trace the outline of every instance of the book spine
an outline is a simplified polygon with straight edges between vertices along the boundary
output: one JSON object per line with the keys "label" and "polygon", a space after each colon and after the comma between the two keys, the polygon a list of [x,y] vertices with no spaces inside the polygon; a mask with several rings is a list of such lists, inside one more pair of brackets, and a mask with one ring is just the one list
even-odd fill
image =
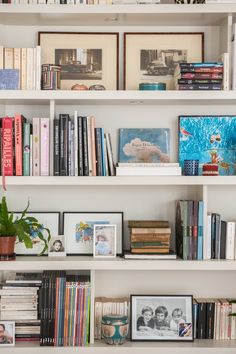
{"label": "book spine", "polygon": [[[21,48],[14,48],[14,69],[20,70],[19,71],[19,77],[20,79],[21,71]],[[18,89],[21,89],[20,80],[19,81],[19,85]]]}
{"label": "book spine", "polygon": [[101,132],[100,128],[95,128],[95,134],[96,152],[97,170],[97,176],[102,176],[102,158],[101,141]]}
{"label": "book spine", "polygon": [[26,176],[30,176],[30,156],[32,153],[32,151],[30,149],[30,123],[28,123],[24,122],[23,125],[23,175]]}
{"label": "book spine", "polygon": [[203,258],[203,222],[204,214],[203,205],[203,201],[199,201],[198,204],[198,227],[197,232],[198,230],[197,239],[197,258],[198,260],[202,260]]}
{"label": "book spine", "polygon": [[220,253],[221,243],[220,245],[221,237],[221,216],[218,214],[216,214],[215,217],[215,257],[216,259],[220,259]]}
{"label": "book spine", "polygon": [[33,73],[34,57],[34,53],[33,48],[26,48],[27,52],[27,63],[26,61],[27,76],[26,89],[29,90],[33,90]]}
{"label": "book spine", "polygon": [[200,302],[199,301],[198,308],[198,312],[197,329],[197,339],[205,339],[206,337],[206,303]]}
{"label": "book spine", "polygon": [[221,84],[222,82],[222,80],[220,79],[178,79],[178,84],[191,85],[198,84],[202,84],[200,85],[205,84]]}
{"label": "book spine", "polygon": [[87,117],[82,117],[82,121],[83,137],[83,164],[84,176],[89,176],[89,166],[88,151],[88,147],[87,130]]}
{"label": "book spine", "polygon": [[91,142],[92,160],[92,176],[96,176],[96,152],[95,135],[95,117],[91,116],[90,118],[91,138]]}
{"label": "book spine", "polygon": [[33,135],[31,132],[30,137],[30,176],[33,176]]}
{"label": "book spine", "polygon": [[22,48],[21,51],[21,83],[21,88],[22,90],[26,90],[27,88],[27,50],[26,48]]}
{"label": "book spine", "polygon": [[223,79],[223,75],[219,73],[183,73],[182,75],[181,73],[181,78],[184,79]]}
{"label": "book spine", "polygon": [[13,133],[12,135],[13,127],[13,119],[10,117],[4,117],[2,120],[2,167],[5,176],[13,176]]}
{"label": "book spine", "polygon": [[82,117],[78,117],[78,175],[80,176],[84,176],[83,156],[83,132],[82,121]]}
{"label": "book spine", "polygon": [[227,222],[226,240],[226,259],[230,260],[235,259],[235,222]]}
{"label": "book spine", "polygon": [[74,165],[75,171],[74,175],[77,176],[78,176],[78,113],[76,110],[74,113]]}
{"label": "book spine", "polygon": [[206,304],[206,339],[213,339],[214,337],[214,331],[215,313],[215,303],[213,302],[211,302]]}
{"label": "book spine", "polygon": [[211,259],[215,259],[215,247],[216,241],[215,243],[216,235],[216,229],[215,225],[216,221],[215,222],[216,216],[216,214],[214,213],[212,213],[211,218]]}
{"label": "book spine", "polygon": [[226,259],[226,231],[227,223],[225,221],[221,221],[221,233],[220,240],[221,238],[220,243],[220,259]]}
{"label": "book spine", "polygon": [[59,176],[60,174],[60,120],[58,119],[54,119],[53,124],[54,133],[53,137],[54,141],[53,147],[54,151],[54,159],[53,157],[54,165],[54,170],[53,172],[54,176]]}
{"label": "book spine", "polygon": [[69,119],[68,122],[68,176],[72,176],[72,152],[71,148],[72,140],[72,132],[71,123],[71,119]]}
{"label": "book spine", "polygon": [[13,48],[4,48],[4,69],[13,69],[14,67],[14,52]]}
{"label": "book spine", "polygon": [[40,121],[41,125],[40,132],[40,153],[41,171],[41,176],[49,176],[49,118],[41,118]]}
{"label": "book spine", "polygon": [[219,67],[185,67],[187,68],[181,67],[181,73],[215,73],[223,73],[223,66]]}
{"label": "book spine", "polygon": [[68,129],[69,115],[67,114],[61,114],[60,117],[60,175],[63,176],[67,176],[68,174]]}
{"label": "book spine", "polygon": [[35,67],[36,65],[35,71],[36,69],[36,90],[41,90],[41,48],[42,47],[38,46],[36,48],[36,62]]}
{"label": "book spine", "polygon": [[178,86],[179,90],[222,90],[222,84],[201,84],[185,85],[181,84]]}
{"label": "book spine", "polygon": [[0,47],[0,69],[4,69],[4,48],[1,44]]}
{"label": "book spine", "polygon": [[22,142],[23,138],[23,134],[22,130],[23,124],[23,117],[20,115],[15,115],[14,119],[15,131],[15,160],[16,176],[22,176],[22,172],[23,168],[22,169],[23,153],[22,155],[23,150],[23,146]]}
{"label": "book spine", "polygon": [[104,138],[104,129],[102,128],[100,128],[101,134],[101,152],[102,168],[102,176],[106,176],[106,160],[105,153]]}
{"label": "book spine", "polygon": [[91,127],[91,118],[89,115],[87,118],[87,131],[88,153],[88,160],[89,172],[89,176],[92,176],[93,174],[93,169],[92,152],[92,144]]}
{"label": "book spine", "polygon": [[33,176],[40,176],[40,118],[33,118]]}

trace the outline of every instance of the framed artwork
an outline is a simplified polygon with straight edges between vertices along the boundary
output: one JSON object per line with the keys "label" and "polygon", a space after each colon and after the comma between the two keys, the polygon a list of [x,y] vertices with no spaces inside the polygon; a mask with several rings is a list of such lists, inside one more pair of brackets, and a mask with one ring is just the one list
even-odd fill
{"label": "framed artwork", "polygon": [[119,131],[119,163],[150,163],[161,162],[166,163],[170,162],[170,129],[166,128],[146,128],[142,129],[134,128],[121,128]]}
{"label": "framed artwork", "polygon": [[179,162],[182,168],[184,165],[184,160],[199,160],[199,174],[202,175],[202,170],[205,165],[217,164],[219,173],[221,175],[236,175],[236,116],[179,116]]}
{"label": "framed artwork", "polygon": [[[59,232],[60,212],[27,212],[27,215],[36,218],[40,224],[42,224],[44,227],[49,229],[52,237],[59,234]],[[33,243],[33,248],[26,248],[25,245],[17,240],[16,239],[15,250],[16,255],[38,255],[43,250],[44,244],[40,239],[37,234],[38,230],[32,227],[31,230],[31,235]],[[13,212],[16,217],[20,217],[22,213]],[[46,238],[47,234],[45,231],[43,233]],[[45,252],[46,256],[47,252]]]}
{"label": "framed artwork", "polygon": [[4,346],[6,347],[11,346],[15,346],[15,322],[9,321],[0,321],[0,348]]}
{"label": "framed artwork", "polygon": [[61,66],[61,89],[66,90],[70,90],[73,85],[78,84],[83,84],[89,87],[95,85],[103,85],[106,90],[114,90],[118,89],[119,55],[119,33],[113,33],[87,32],[82,33],[70,32],[38,32],[38,42],[42,50],[42,64],[47,64],[52,63]]}
{"label": "framed artwork", "polygon": [[62,257],[66,256],[66,241],[64,235],[58,235],[56,236],[52,236],[50,241],[49,244],[49,250],[48,255],[51,257]]}
{"label": "framed artwork", "polygon": [[131,295],[130,301],[131,307],[131,341],[194,341],[193,332],[193,318],[192,307],[193,297],[190,295],[178,295],[174,296],[170,295],[167,296],[163,295]]}
{"label": "framed artwork", "polygon": [[66,238],[67,254],[86,255],[93,255],[94,239],[94,225],[116,225],[116,255],[122,255],[123,251],[122,247],[123,241],[123,212],[63,212],[63,233]]}
{"label": "framed artwork", "polygon": [[93,253],[94,257],[100,258],[107,257],[109,258],[116,257],[116,225],[112,225],[110,224],[106,225],[102,224],[95,224],[94,227],[94,235],[93,239],[94,243],[93,248]]}
{"label": "framed artwork", "polygon": [[149,82],[161,82],[166,83],[166,89],[171,90],[175,89],[175,85],[176,69],[179,62],[202,62],[204,59],[204,33],[177,33],[124,33],[124,86],[126,90],[137,90],[140,83]]}

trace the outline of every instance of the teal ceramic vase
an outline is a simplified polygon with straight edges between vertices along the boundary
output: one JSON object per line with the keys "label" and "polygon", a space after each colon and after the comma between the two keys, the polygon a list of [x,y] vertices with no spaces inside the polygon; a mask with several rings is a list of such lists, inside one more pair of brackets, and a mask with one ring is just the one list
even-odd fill
{"label": "teal ceramic vase", "polygon": [[119,345],[124,343],[128,333],[128,318],[127,316],[117,315],[106,315],[102,317],[102,335],[104,339],[107,344],[115,345]]}

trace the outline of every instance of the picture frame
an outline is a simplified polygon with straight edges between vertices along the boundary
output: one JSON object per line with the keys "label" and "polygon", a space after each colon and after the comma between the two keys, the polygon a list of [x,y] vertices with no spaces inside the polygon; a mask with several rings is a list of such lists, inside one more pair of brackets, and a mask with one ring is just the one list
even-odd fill
{"label": "picture frame", "polygon": [[116,257],[116,225],[112,225],[110,224],[106,225],[102,224],[95,224],[94,227],[93,248],[93,256],[97,258],[112,258]]}
{"label": "picture frame", "polygon": [[194,331],[193,324],[193,295],[130,295],[131,318],[131,324],[130,329],[131,341],[185,341],[192,342],[194,339],[193,335]]}
{"label": "picture frame", "polygon": [[51,257],[65,257],[66,255],[66,239],[64,235],[54,235],[56,236],[52,236],[50,241],[49,242],[49,247],[48,256]]}
{"label": "picture frame", "polygon": [[[36,218],[41,225],[42,223],[44,227],[49,229],[52,237],[59,234],[60,232],[60,212],[51,212],[33,211],[29,211],[28,210],[27,215]],[[44,243],[37,236],[37,232],[34,230],[32,230],[33,246],[33,248],[26,248],[26,246],[22,243],[17,240],[16,239],[15,248],[15,252],[17,256],[24,255],[24,256],[28,255],[31,256],[40,254],[44,246]],[[14,216],[21,216],[21,212],[14,212]],[[48,254],[47,250],[44,255]],[[46,232],[44,236],[47,236]]]}
{"label": "picture frame", "polygon": [[117,255],[123,255],[123,212],[63,212],[63,233],[66,237],[67,251],[67,255],[84,255],[93,256],[93,233],[95,224],[104,225],[111,224],[116,226],[116,251]]}
{"label": "picture frame", "polygon": [[0,323],[0,348],[3,347],[10,347],[15,346],[15,322],[11,321],[5,321],[1,320]]}
{"label": "picture frame", "polygon": [[178,121],[179,128],[178,131],[178,139],[179,161],[181,167],[183,168],[185,160],[199,160],[199,167],[198,171],[199,175],[203,175],[203,169],[207,169],[209,175],[215,173],[215,168],[217,168],[216,174],[227,176],[236,174],[235,156],[236,152],[236,116],[230,115],[208,115],[190,116],[180,115]]}
{"label": "picture frame", "polygon": [[148,82],[152,83],[161,82],[166,84],[166,89],[171,90],[175,89],[175,70],[179,62],[200,62],[204,61],[204,32],[178,32],[172,33],[158,32],[126,32],[124,35],[124,90],[139,90],[139,84]]}
{"label": "picture frame", "polygon": [[61,66],[61,90],[70,90],[75,84],[86,85],[88,88],[95,85],[104,86],[106,90],[118,90],[119,66],[119,34],[114,32],[42,32],[38,32],[38,43],[41,47],[42,51],[42,64],[46,64],[53,63]]}

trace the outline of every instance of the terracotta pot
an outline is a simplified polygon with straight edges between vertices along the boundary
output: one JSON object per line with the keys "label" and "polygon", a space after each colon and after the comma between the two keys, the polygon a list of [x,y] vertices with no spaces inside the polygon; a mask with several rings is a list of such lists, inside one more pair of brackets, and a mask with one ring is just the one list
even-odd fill
{"label": "terracotta pot", "polygon": [[16,238],[15,236],[3,236],[5,237],[0,236],[0,255],[12,255],[14,253],[14,249]]}

